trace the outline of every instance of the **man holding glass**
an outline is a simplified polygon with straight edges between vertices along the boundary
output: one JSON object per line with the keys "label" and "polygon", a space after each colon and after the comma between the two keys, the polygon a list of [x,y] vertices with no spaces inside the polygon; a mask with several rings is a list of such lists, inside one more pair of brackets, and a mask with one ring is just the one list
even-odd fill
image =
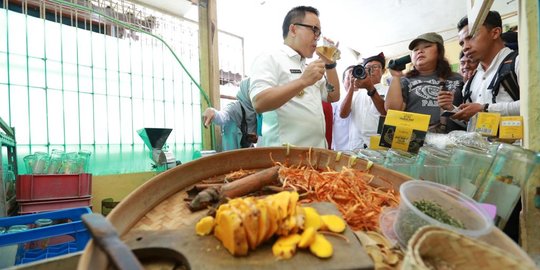
{"label": "man holding glass", "polygon": [[255,60],[251,69],[251,81],[250,96],[254,107],[257,113],[262,114],[261,130],[262,136],[258,146],[281,146],[285,144],[290,144],[296,146],[327,148],[325,137],[325,121],[321,101],[333,102],[339,100],[339,79],[335,68],[336,64],[334,57],[326,57],[318,52],[319,58],[306,65],[306,58],[311,58],[316,51],[317,43],[321,36],[321,29],[318,10],[308,6],[299,6],[290,10],[285,17],[282,28],[283,32],[284,44],[275,50],[261,54]]}

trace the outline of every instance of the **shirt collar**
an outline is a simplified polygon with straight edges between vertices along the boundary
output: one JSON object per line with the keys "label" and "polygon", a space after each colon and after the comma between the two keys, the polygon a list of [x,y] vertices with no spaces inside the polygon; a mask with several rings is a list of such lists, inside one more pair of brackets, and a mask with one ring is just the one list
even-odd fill
{"label": "shirt collar", "polygon": [[304,58],[297,52],[289,46],[285,44],[282,44],[282,51],[284,51],[289,58],[293,58],[298,61],[304,63],[305,63],[305,58]]}
{"label": "shirt collar", "polygon": [[498,68],[503,58],[513,51],[507,47],[502,48],[493,59],[489,67],[488,67],[485,71],[480,63],[476,69],[485,73],[489,73],[491,69]]}

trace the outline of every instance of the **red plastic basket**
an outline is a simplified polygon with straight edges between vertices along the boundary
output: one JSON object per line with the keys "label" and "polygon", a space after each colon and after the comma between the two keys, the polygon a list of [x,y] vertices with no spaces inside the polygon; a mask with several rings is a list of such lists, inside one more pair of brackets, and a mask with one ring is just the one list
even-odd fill
{"label": "red plastic basket", "polygon": [[19,213],[22,214],[36,213],[46,211],[58,210],[67,208],[86,207],[91,207],[91,196],[88,196],[84,198],[71,199],[57,200],[35,201],[29,202],[19,202]]}
{"label": "red plastic basket", "polygon": [[16,184],[16,200],[19,202],[25,202],[43,200],[49,200],[72,199],[87,197],[91,195],[92,181],[92,174],[63,174],[43,175],[33,174],[31,175],[19,175]]}

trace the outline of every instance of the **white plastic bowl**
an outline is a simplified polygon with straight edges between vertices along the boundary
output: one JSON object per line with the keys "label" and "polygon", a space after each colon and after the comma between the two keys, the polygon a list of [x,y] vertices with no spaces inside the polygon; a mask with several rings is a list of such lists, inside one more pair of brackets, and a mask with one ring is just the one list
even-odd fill
{"label": "white plastic bowl", "polygon": [[[433,225],[449,229],[464,235],[476,238],[490,232],[493,227],[493,222],[486,211],[482,208],[473,200],[467,196],[453,188],[440,184],[432,182],[419,180],[411,180],[404,183],[400,186],[400,202],[399,209],[396,220],[394,224],[394,230],[400,244],[405,248],[411,236],[421,227],[427,225]],[[424,200],[433,202],[439,204],[447,213],[455,219],[460,221],[464,225],[465,229],[463,229],[446,224],[432,218],[422,212],[413,205],[414,201]]]}

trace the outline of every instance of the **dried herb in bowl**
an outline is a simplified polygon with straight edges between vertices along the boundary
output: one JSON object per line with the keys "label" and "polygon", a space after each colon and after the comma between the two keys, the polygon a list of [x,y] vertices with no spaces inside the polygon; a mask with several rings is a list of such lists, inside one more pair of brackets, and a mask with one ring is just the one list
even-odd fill
{"label": "dried herb in bowl", "polygon": [[421,212],[437,221],[463,230],[465,227],[462,222],[449,215],[439,204],[429,200],[422,199],[416,201],[410,202],[415,209],[408,207],[402,208],[399,213],[394,228],[401,246],[405,248],[409,240],[418,229],[426,225],[433,225],[426,219],[418,215]]}
{"label": "dried herb in bowl", "polygon": [[430,217],[442,223],[462,229],[466,229],[463,223],[449,215],[440,205],[434,202],[426,200],[418,200],[411,203],[419,210]]}

